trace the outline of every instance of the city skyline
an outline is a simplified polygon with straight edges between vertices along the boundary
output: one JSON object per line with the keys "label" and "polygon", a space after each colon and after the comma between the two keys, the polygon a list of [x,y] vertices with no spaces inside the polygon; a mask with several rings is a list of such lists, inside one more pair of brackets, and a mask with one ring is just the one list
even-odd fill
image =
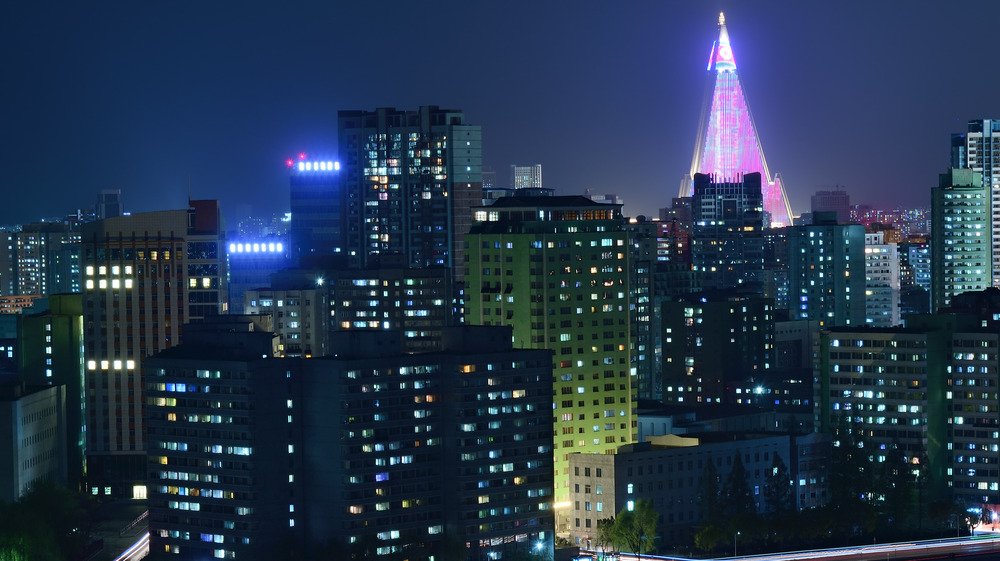
{"label": "city skyline", "polygon": [[[126,209],[134,212],[183,207],[188,198],[219,198],[228,217],[244,203],[258,213],[287,211],[289,186],[285,158],[303,151],[322,158],[336,153],[336,111],[435,105],[463,110],[469,122],[483,127],[483,163],[497,171],[517,162],[541,162],[555,194],[614,193],[625,199],[625,214],[653,216],[670,201],[689,165],[705,83],[705,51],[717,34],[717,14],[723,10],[765,153],[787,182],[793,212],[806,212],[813,192],[844,186],[854,202],[886,206],[927,206],[936,176],[948,167],[950,134],[965,131],[967,121],[995,116],[990,97],[994,76],[980,72],[981,60],[967,54],[990,52],[988,24],[1000,14],[1000,7],[983,1],[949,5],[919,1],[900,11],[895,4],[840,3],[832,6],[783,2],[702,5],[632,2],[610,8],[604,4],[471,6],[445,1],[428,8],[392,3],[387,6],[306,5],[281,12],[262,4],[178,6],[135,5],[123,10],[74,5],[54,10],[14,6],[0,27],[10,85],[0,96],[4,129],[0,183],[7,196],[0,223],[28,222],[92,205],[101,189],[121,189]],[[954,77],[977,76],[976,86],[965,88]]]}

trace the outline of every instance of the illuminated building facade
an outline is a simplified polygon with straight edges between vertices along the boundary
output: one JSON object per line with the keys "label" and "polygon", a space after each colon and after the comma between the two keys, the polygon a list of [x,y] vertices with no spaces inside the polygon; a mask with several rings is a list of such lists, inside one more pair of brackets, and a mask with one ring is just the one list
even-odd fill
{"label": "illuminated building facade", "polygon": [[471,227],[471,208],[482,201],[481,126],[467,124],[461,111],[441,109],[435,106],[423,106],[415,111],[401,111],[389,108],[379,108],[372,112],[342,110],[338,114],[338,143],[343,169],[341,177],[346,203],[346,249],[350,265],[357,268],[366,268],[373,257],[383,254],[402,254],[408,268],[449,267],[459,276],[463,268],[463,237]]}
{"label": "illuminated building facade", "polygon": [[43,297],[39,295],[20,295],[16,296],[4,296],[0,297],[0,314],[19,314],[24,310],[32,307],[35,301]]}
{"label": "illuminated building facade", "polygon": [[[569,499],[569,453],[613,454],[619,445],[634,442],[636,431],[635,396],[637,388],[636,371],[631,361],[635,342],[631,290],[632,248],[619,205],[600,204],[578,196],[503,198],[490,206],[475,209],[476,224],[467,238],[466,324],[513,326],[514,346],[553,350],[553,373],[554,463],[557,506],[564,506]],[[568,531],[567,509],[556,511],[560,531]]]}
{"label": "illuminated building facade", "polygon": [[285,161],[290,173],[290,204],[291,214],[290,237],[291,242],[290,257],[297,263],[304,259],[333,255],[341,252],[344,245],[345,226],[344,199],[341,187],[340,164],[336,161],[312,158],[303,153],[296,158]]}
{"label": "illuminated building facade", "polygon": [[694,178],[694,194],[692,199],[693,227],[691,246],[693,269],[699,276],[702,289],[722,289],[742,286],[763,287],[764,261],[763,212],[761,193],[761,173],[749,173],[725,180],[698,173]]}
{"label": "illuminated building facade", "polygon": [[739,174],[760,173],[762,177],[762,189],[765,224],[774,227],[788,226],[792,224],[792,213],[780,176],[776,174],[773,178],[770,174],[742,86],[740,82],[723,14],[719,14],[720,37],[713,45],[709,63],[710,79],[715,80],[710,105],[706,106],[707,112],[703,115],[690,172],[681,186],[680,197],[690,197],[694,192],[693,177],[698,173],[713,175],[717,181],[736,181]]}
{"label": "illuminated building facade", "polygon": [[[990,212],[991,220],[991,252],[992,270],[1000,272],[1000,120],[994,119],[969,120],[967,132],[952,134],[951,168],[968,168],[980,174],[981,184],[989,191],[991,204]],[[992,281],[994,286],[1000,286],[1000,275],[995,275]]]}
{"label": "illuminated building facade", "polygon": [[[439,353],[403,353],[397,331],[342,332],[335,357],[316,359],[274,358],[276,342],[259,316],[222,316],[185,330],[185,343],[149,359],[150,437],[150,550],[179,554],[179,558],[272,559],[277,545],[291,539],[309,546],[328,546],[339,560],[422,552],[443,559],[496,559],[505,553],[553,546],[551,449],[552,439],[550,351],[512,349],[509,328],[455,328],[445,335]],[[456,543],[464,545],[464,554],[441,548]],[[205,408],[205,399],[219,403]]]}
{"label": "illuminated building facade", "polygon": [[969,291],[978,291],[992,286],[991,253],[991,199],[990,188],[983,184],[980,173],[970,169],[951,168],[948,173],[939,175],[939,186],[931,190],[932,215],[931,256],[931,299],[932,311],[949,305],[953,296]]}
{"label": "illuminated building facade", "polygon": [[541,164],[535,164],[526,166],[510,165],[511,173],[511,180],[510,187],[515,190],[520,189],[542,189],[542,169]]}
{"label": "illuminated building facade", "polygon": [[271,275],[292,266],[291,260],[287,258],[288,247],[285,242],[286,236],[274,237],[229,241],[227,254],[229,277],[228,287],[229,299],[229,311],[234,314],[253,313],[244,311],[244,293],[249,290],[270,287]]}
{"label": "illuminated building facade", "polygon": [[227,282],[224,231],[218,200],[191,201],[188,209],[140,213],[88,223],[83,226],[83,259],[84,277],[83,306],[88,476],[92,491],[102,495],[135,496],[145,491],[145,406],[143,382],[143,360],[148,356],[179,343],[183,323],[227,312]]}

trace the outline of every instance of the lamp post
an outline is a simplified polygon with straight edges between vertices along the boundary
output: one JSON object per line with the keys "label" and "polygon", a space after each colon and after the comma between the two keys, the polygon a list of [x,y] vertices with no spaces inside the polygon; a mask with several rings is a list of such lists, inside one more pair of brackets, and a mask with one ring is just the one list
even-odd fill
{"label": "lamp post", "polygon": [[737,537],[742,534],[741,533],[740,531],[737,531],[734,536],[734,557],[738,556],[737,555]]}

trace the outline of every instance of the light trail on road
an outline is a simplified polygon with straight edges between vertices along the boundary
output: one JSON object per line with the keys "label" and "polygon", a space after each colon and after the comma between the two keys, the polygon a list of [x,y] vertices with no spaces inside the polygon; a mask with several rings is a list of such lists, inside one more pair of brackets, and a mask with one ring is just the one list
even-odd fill
{"label": "light trail on road", "polygon": [[137,541],[113,561],[132,561],[141,559],[149,553],[149,539],[150,535],[147,531]]}
{"label": "light trail on road", "polygon": [[[950,538],[915,542],[893,543],[767,554],[739,556],[714,557],[715,561],[725,560],[768,561],[803,561],[813,559],[863,561],[882,561],[898,559],[910,559],[921,555],[978,554],[1000,551],[1000,536],[991,535],[960,538]],[[617,559],[622,561],[707,561],[703,559],[697,560],[676,556],[664,556],[649,554],[636,555],[629,553],[619,553]],[[600,559],[598,551],[581,551],[581,555],[591,555],[595,560]]]}

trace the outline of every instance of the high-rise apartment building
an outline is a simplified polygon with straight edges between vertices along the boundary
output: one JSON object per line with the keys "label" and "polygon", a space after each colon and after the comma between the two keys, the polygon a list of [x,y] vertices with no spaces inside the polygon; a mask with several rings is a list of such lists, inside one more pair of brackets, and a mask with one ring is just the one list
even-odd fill
{"label": "high-rise apartment building", "polygon": [[[633,350],[633,318],[629,287],[632,253],[629,233],[625,230],[620,206],[596,203],[580,196],[506,198],[475,211],[476,224],[467,238],[466,322],[475,325],[512,325],[515,346],[553,350],[554,463],[557,506],[569,501],[568,454],[577,453],[613,454],[619,445],[633,442],[637,431],[634,400],[636,380],[630,363]],[[565,510],[557,513],[557,524],[568,529]]]}
{"label": "high-rise apartment building", "polygon": [[748,173],[731,179],[723,179],[703,174],[696,174],[694,178],[694,192],[692,200],[693,230],[691,245],[693,268],[700,277],[701,286],[705,289],[722,289],[740,286],[762,287],[764,271],[763,205],[760,173]]}
{"label": "high-rise apartment building", "polygon": [[845,325],[858,326],[865,324],[865,229],[861,224],[838,225],[834,213],[819,213],[814,216],[813,225],[787,227],[788,298],[791,319],[817,320],[825,327]]}
{"label": "high-rise apartment building", "polygon": [[[995,329],[981,328],[982,321],[974,315],[941,314],[910,317],[906,328],[877,329],[836,328],[820,333],[816,369],[816,430],[835,433],[841,429],[860,432],[875,453],[872,459],[877,462],[904,459],[914,471],[924,469],[929,482],[924,501],[952,494],[963,504],[998,504],[1000,497],[996,468],[1000,459],[996,446],[998,423],[996,412],[999,337]],[[888,451],[898,446],[900,454],[894,458]]]}
{"label": "high-rise apartment building", "polygon": [[16,246],[16,232],[12,230],[0,230],[0,297],[13,296],[17,294],[17,278],[16,269],[17,259]]}
{"label": "high-rise apartment building", "polygon": [[[992,119],[969,120],[967,133],[952,134],[951,168],[967,168],[980,173],[980,184],[988,190],[990,203],[991,239],[990,243],[992,270],[1000,270],[1000,120]],[[995,275],[992,281],[994,286],[1000,285],[1000,275]]]}
{"label": "high-rise apartment building", "polygon": [[444,328],[461,324],[461,312],[458,307],[460,296],[450,271],[443,268],[417,269],[405,268],[398,257],[381,259],[379,264],[362,270],[350,270],[330,271],[326,283],[328,287],[330,303],[328,313],[331,331],[378,330],[394,330],[403,334],[403,349],[408,352],[439,351]]}
{"label": "high-rise apartment building", "polygon": [[145,492],[145,413],[143,361],[148,356],[179,343],[183,323],[227,312],[227,281],[223,223],[217,200],[191,201],[188,209],[139,213],[84,224],[82,233],[84,281],[83,306],[88,476],[92,487],[97,487],[103,495],[134,496]]}
{"label": "high-rise apartment building", "polygon": [[916,313],[926,314],[931,312],[930,302],[931,288],[931,245],[923,238],[899,243],[900,275],[900,296],[901,316]]}
{"label": "high-rise apartment building", "polygon": [[183,344],[149,358],[150,550],[171,552],[184,559],[273,559],[280,545],[293,541],[309,548],[326,548],[331,559],[414,556],[461,560],[496,559],[553,545],[551,445],[552,435],[550,351],[512,349],[510,328],[468,327],[451,328],[435,353],[407,353],[401,347],[399,333],[389,330],[343,333],[334,357],[275,359],[275,343],[262,316],[221,316],[208,323],[187,325]]}
{"label": "high-rise apartment building", "polygon": [[766,225],[777,227],[792,225],[792,212],[779,174],[771,177],[749,108],[745,93],[740,81],[723,14],[719,15],[720,37],[713,45],[709,61],[709,78],[714,84],[711,98],[702,117],[690,171],[682,183],[679,197],[691,197],[694,191],[693,178],[698,173],[713,175],[717,181],[736,181],[739,174],[760,173]]}
{"label": "high-rise apartment building", "polygon": [[865,298],[866,308],[866,323],[874,327],[892,327],[900,324],[900,262],[896,243],[885,243],[884,232],[865,233],[865,260],[866,282]]}
{"label": "high-rise apartment building", "polygon": [[247,290],[244,295],[244,309],[247,314],[266,314],[272,317],[271,327],[279,339],[278,357],[319,357],[329,355],[328,340],[330,317],[327,288],[322,277],[301,269],[296,269],[274,274],[268,287]]}
{"label": "high-rise apartment building", "polygon": [[339,111],[338,132],[343,195],[346,199],[345,218],[346,250],[351,266],[364,268],[380,254],[403,254],[408,267],[452,267],[458,276],[463,268],[463,237],[471,227],[471,208],[482,202],[481,126],[466,123],[464,112],[424,106],[413,112],[380,107],[374,111]]}
{"label": "high-rise apartment building", "polygon": [[951,168],[948,173],[939,175],[939,185],[931,190],[932,216],[931,254],[932,289],[931,293],[932,311],[949,305],[953,296],[968,291],[977,291],[992,286],[991,251],[991,201],[990,187],[983,184],[981,173],[970,169]]}
{"label": "high-rise apartment building", "polygon": [[542,169],[541,164],[522,166],[512,164],[510,167],[511,172],[510,185],[511,189],[542,189]]}
{"label": "high-rise apartment building", "polygon": [[713,403],[750,404],[749,396],[737,395],[736,389],[751,381],[761,382],[768,370],[775,366],[775,328],[773,300],[748,291],[730,290],[695,293],[661,304],[662,330],[662,398],[664,402],[683,404]]}
{"label": "high-rise apartment building", "polygon": [[12,256],[13,260],[11,272],[13,276],[14,294],[43,296],[60,292],[80,292],[79,257],[79,233],[71,231],[66,225],[56,222],[42,222],[25,225],[18,231],[9,234],[9,243],[13,244]]}

